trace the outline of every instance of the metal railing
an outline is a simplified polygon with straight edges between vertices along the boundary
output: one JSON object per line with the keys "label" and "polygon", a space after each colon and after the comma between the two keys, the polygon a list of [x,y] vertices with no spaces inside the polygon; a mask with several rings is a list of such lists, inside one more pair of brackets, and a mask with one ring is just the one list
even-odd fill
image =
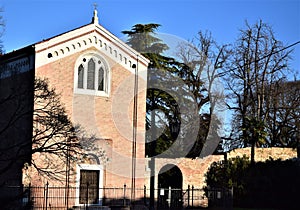
{"label": "metal railing", "polygon": [[[121,187],[109,187],[93,189],[94,188],[84,189],[84,190],[77,187],[65,187],[50,186],[47,184],[44,186],[13,187],[16,188],[22,188],[23,193],[18,198],[21,205],[24,210],[34,209],[41,210],[48,210],[52,209],[59,210],[79,209],[88,209],[84,207],[99,206],[123,206],[138,205],[149,207],[150,199],[150,189],[145,186],[142,188],[135,188],[135,201],[130,200],[131,196],[131,188],[124,185]],[[207,206],[207,200],[202,189],[198,189],[193,186],[190,186],[186,189],[177,189],[165,188],[155,189],[155,203],[156,209],[172,209],[190,207]],[[85,193],[80,193],[81,189]],[[99,193],[94,194],[95,191]]]}

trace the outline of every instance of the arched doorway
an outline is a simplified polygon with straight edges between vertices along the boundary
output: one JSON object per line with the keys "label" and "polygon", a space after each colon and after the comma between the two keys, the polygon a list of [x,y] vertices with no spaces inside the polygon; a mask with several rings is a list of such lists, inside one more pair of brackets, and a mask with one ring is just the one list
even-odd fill
{"label": "arched doorway", "polygon": [[172,164],[168,164],[161,168],[161,169],[158,176],[158,201],[157,206],[158,204],[158,209],[181,209],[182,205],[182,181],[183,179],[182,174],[180,170],[177,166]]}

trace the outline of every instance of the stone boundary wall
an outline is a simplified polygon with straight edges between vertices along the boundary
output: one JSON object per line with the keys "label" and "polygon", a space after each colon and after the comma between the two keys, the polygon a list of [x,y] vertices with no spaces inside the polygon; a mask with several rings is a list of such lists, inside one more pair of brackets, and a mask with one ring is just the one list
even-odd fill
{"label": "stone boundary wall", "polygon": [[[270,147],[272,148],[255,148],[255,161],[257,162],[261,161],[265,161],[271,158],[275,160],[278,159],[284,160],[292,158],[297,158],[297,151],[296,149],[288,148]],[[235,149],[227,153],[227,158],[233,158],[238,156],[242,157],[244,155],[248,156],[250,159],[251,153],[251,148],[249,147],[245,148],[243,148]]]}
{"label": "stone boundary wall", "polygon": [[[188,158],[179,158],[175,159],[161,158],[156,159],[156,166],[155,171],[157,176],[161,169],[168,164],[175,165],[179,168],[182,173],[183,179],[183,188],[186,189],[188,185],[192,185],[197,188],[203,188],[205,185],[205,174],[208,170],[210,166],[213,162],[225,160],[223,155],[209,155],[208,157],[192,159]],[[284,160],[292,158],[297,158],[297,149],[287,148],[271,147],[273,148],[255,148],[255,162],[261,161],[265,161],[271,158],[275,160],[278,159]],[[241,148],[233,150],[227,153],[227,158],[233,158],[238,156],[242,157],[244,155],[248,156],[250,160],[251,148],[249,147],[247,148]],[[157,178],[156,176],[155,187],[158,188]],[[147,188],[150,183],[146,181]],[[148,175],[150,175],[150,171]]]}

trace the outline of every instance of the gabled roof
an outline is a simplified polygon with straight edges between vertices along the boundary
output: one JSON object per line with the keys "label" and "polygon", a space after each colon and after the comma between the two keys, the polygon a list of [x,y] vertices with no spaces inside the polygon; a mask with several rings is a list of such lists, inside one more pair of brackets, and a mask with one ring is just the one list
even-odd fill
{"label": "gabled roof", "polygon": [[46,64],[62,58],[72,54],[89,48],[94,47],[123,66],[128,70],[133,71],[132,64],[136,64],[137,60],[140,66],[139,70],[146,70],[149,63],[149,60],[143,56],[138,52],[126,44],[103,27],[98,23],[97,11],[95,9],[93,19],[91,23],[58,35],[36,43],[34,44],[36,55],[36,68]]}

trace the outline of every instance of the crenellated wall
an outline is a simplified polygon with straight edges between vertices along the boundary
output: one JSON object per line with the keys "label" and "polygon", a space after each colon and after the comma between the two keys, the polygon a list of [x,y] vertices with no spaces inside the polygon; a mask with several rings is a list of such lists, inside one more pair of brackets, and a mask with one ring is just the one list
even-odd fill
{"label": "crenellated wall", "polygon": [[[287,148],[271,147],[273,148],[256,148],[255,151],[255,161],[264,161],[271,158],[274,159],[280,159],[284,160],[297,157],[297,149]],[[246,156],[250,157],[251,153],[251,149],[250,147],[248,148],[244,148],[236,149],[231,151],[227,154],[227,158],[232,158],[234,157],[246,155]]]}
{"label": "crenellated wall", "polygon": [[[161,170],[167,167],[165,166],[170,166],[167,170],[171,167],[178,167],[182,174],[182,189],[185,190],[189,187],[187,186],[193,187],[192,186],[196,189],[202,189],[206,186],[205,179],[205,175],[209,168],[212,163],[218,161],[224,160],[224,155],[211,155],[204,158],[198,158],[194,159],[186,158],[179,158],[175,159],[159,158],[155,159],[155,170],[156,174],[155,181],[155,189],[158,189],[159,184],[158,181],[158,175],[166,171]],[[297,157],[297,152],[295,149],[287,148],[272,148],[255,148],[255,161],[264,161],[271,158],[274,159],[280,159],[284,160]],[[250,158],[251,148],[242,148],[233,150],[227,153],[227,158],[232,158],[245,155]],[[203,197],[203,199],[194,202],[198,202],[197,205],[206,206],[208,201]],[[148,182],[145,183],[148,189],[150,186],[150,168],[147,175],[148,177]],[[185,202],[183,205],[187,205]],[[176,177],[173,178],[176,179]]]}
{"label": "crenellated wall", "polygon": [[[164,166],[170,164],[177,166],[181,171],[183,177],[183,181],[182,185],[183,189],[187,189],[188,185],[192,185],[196,188],[201,188],[205,186],[205,174],[213,162],[218,161],[224,160],[224,155],[211,155],[204,158],[191,159],[187,158],[168,159],[160,158],[156,159],[156,165],[155,163],[156,172],[156,176]],[[284,160],[297,157],[297,153],[296,149],[288,148],[280,148],[275,147],[271,148],[255,148],[255,161],[264,161],[271,158],[276,159],[280,159]],[[240,149],[236,149],[231,151],[227,153],[227,158],[231,158],[245,155],[250,158],[251,148],[242,148]],[[158,183],[156,182],[155,186],[157,186]]]}

